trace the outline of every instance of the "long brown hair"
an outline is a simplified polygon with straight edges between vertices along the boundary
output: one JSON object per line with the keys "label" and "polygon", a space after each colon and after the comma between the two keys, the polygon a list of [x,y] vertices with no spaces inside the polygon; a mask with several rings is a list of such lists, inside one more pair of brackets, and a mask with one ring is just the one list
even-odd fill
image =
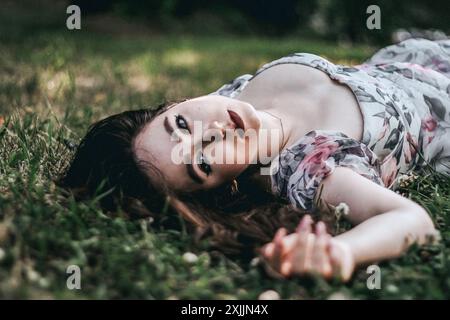
{"label": "long brown hair", "polygon": [[174,220],[170,218],[173,211],[188,221],[189,229],[196,234],[198,239],[209,236],[211,245],[227,254],[236,254],[250,257],[255,254],[255,249],[271,240],[276,230],[281,227],[294,230],[302,214],[292,208],[269,193],[254,187],[251,181],[253,167],[249,167],[238,179],[239,191],[234,193],[230,185],[224,185],[212,190],[189,193],[174,193],[159,182],[156,186],[147,173],[150,169],[156,174],[160,173],[150,162],[143,162],[137,159],[132,147],[134,139],[149,122],[168,108],[169,104],[165,103],[155,108],[127,111],[107,117],[91,125],[78,146],[70,164],[58,180],[56,184],[69,190],[78,200],[101,194],[100,205],[110,212],[115,212],[119,207],[132,218],[153,216],[156,225],[174,225]]}

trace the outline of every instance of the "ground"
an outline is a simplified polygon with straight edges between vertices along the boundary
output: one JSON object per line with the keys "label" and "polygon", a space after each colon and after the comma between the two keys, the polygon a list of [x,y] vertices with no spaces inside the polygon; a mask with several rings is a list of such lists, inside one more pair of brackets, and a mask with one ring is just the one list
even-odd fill
{"label": "ground", "polygon": [[[381,289],[368,290],[366,283],[369,276],[365,268],[359,269],[349,283],[327,282],[318,278],[279,280],[271,279],[256,265],[226,258],[217,252],[194,246],[190,235],[183,231],[155,230],[149,220],[134,221],[106,216],[98,207],[96,199],[86,202],[76,202],[72,199],[65,199],[52,181],[63,169],[72,153],[67,147],[68,141],[78,142],[90,123],[100,118],[123,110],[154,106],[163,101],[206,94],[239,75],[253,72],[264,63],[293,52],[312,52],[339,63],[353,64],[361,62],[376,50],[371,46],[342,46],[332,43],[295,38],[275,39],[240,37],[159,36],[142,33],[115,35],[82,31],[74,32],[45,30],[15,38],[7,36],[0,46],[0,298],[83,298],[210,299],[254,299],[267,290],[275,290],[283,299],[332,298],[360,299],[373,298],[450,298],[450,187],[447,179],[425,172],[400,191],[426,207],[443,236],[440,244],[420,249],[414,248],[402,258],[381,264]],[[78,265],[81,270],[81,290],[69,290],[66,285],[68,265]],[[185,252],[195,253],[186,258]]]}

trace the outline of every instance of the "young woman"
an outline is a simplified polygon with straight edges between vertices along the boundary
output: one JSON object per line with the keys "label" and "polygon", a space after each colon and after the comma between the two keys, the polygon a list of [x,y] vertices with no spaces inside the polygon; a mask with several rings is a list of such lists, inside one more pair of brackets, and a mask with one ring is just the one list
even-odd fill
{"label": "young woman", "polygon": [[[128,111],[108,117],[92,125],[79,146],[71,164],[60,182],[80,197],[103,192],[101,203],[108,211],[120,207],[129,214],[151,215],[164,222],[168,206],[191,222],[200,235],[211,234],[213,244],[227,252],[234,253],[255,248],[271,274],[284,277],[317,273],[327,278],[335,276],[348,280],[357,266],[399,256],[413,243],[422,244],[437,233],[429,216],[422,207],[392,191],[399,176],[427,166],[445,174],[450,175],[450,40],[432,41],[421,39],[410,39],[379,51],[365,63],[352,67],[336,65],[314,54],[296,53],[264,65],[253,75],[241,75],[211,94],[150,109]],[[334,209],[338,205],[349,208],[344,217],[355,226],[342,234],[333,234]],[[218,150],[229,157],[235,161],[221,161]],[[228,134],[240,131],[240,135],[228,140]],[[175,159],[182,148],[182,161]]]}

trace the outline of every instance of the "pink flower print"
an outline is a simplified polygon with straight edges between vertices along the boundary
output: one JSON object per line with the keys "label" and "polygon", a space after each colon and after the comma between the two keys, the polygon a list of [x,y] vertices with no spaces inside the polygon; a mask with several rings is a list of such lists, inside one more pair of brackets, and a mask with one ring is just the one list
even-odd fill
{"label": "pink flower print", "polygon": [[[447,63],[442,60],[438,58],[434,57],[431,62],[432,64],[435,68],[436,69],[440,71],[445,71],[447,68]],[[434,68],[429,68],[432,69]]]}
{"label": "pink flower print", "polygon": [[389,188],[394,182],[397,175],[397,161],[392,155],[387,158],[383,162],[381,166],[381,178],[385,186]]}
{"label": "pink flower print", "polygon": [[412,149],[418,150],[418,142],[417,138],[416,138],[409,132],[407,132],[407,136],[406,134],[407,140],[411,146],[412,145],[414,148]]}
{"label": "pink flower print", "polygon": [[426,71],[426,69],[421,65],[414,63],[407,63],[406,66],[408,66],[408,67],[423,71]]}
{"label": "pink flower print", "polygon": [[[409,67],[416,70],[417,71],[422,73],[422,75],[423,75],[430,72],[434,72],[434,68],[429,67],[417,64],[409,63]],[[441,63],[441,61],[440,60],[432,59],[430,63],[434,66],[438,68]]]}
{"label": "pink flower print", "polygon": [[326,160],[338,149],[339,145],[338,143],[329,141],[328,143],[323,143],[319,145],[311,152],[304,158],[299,168],[300,170],[304,170],[307,175],[310,176],[319,175],[323,175],[327,174],[329,170],[326,165]]}
{"label": "pink flower print", "polygon": [[383,128],[381,132],[380,131],[378,138],[377,136],[377,141],[379,141],[384,138],[387,132],[388,132],[389,126],[386,122],[383,126]]}
{"label": "pink flower print", "polygon": [[437,122],[436,121],[432,116],[429,116],[422,120],[422,129],[427,130],[425,131],[431,132],[435,130],[437,126]]}
{"label": "pink flower print", "polygon": [[314,144],[316,145],[320,145],[325,143],[329,141],[330,139],[330,138],[323,135],[317,135],[314,139]]}
{"label": "pink flower print", "polygon": [[403,148],[403,152],[405,160],[405,163],[408,164],[411,162],[412,158],[412,150],[409,144],[404,144]]}
{"label": "pink flower print", "polygon": [[405,143],[403,153],[404,151],[405,161],[408,165],[409,164],[416,154],[418,149],[418,144],[416,140],[414,140],[414,139],[410,132],[407,132],[407,135],[406,135],[408,143]]}

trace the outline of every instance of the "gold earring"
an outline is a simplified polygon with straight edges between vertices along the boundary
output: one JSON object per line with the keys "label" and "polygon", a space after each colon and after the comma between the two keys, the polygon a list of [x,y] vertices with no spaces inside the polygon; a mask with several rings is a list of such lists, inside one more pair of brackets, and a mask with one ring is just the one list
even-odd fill
{"label": "gold earring", "polygon": [[234,195],[239,192],[237,180],[235,178],[231,183],[231,194]]}

